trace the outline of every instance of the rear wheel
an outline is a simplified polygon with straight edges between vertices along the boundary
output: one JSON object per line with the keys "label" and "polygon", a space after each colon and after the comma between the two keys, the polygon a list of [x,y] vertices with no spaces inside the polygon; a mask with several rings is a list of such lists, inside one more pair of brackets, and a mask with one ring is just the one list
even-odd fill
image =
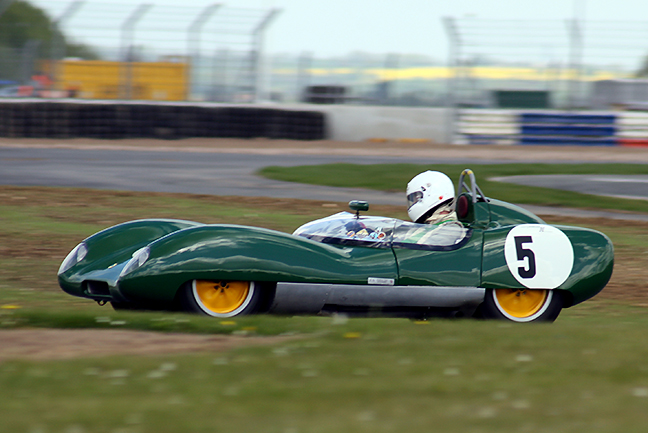
{"label": "rear wheel", "polygon": [[267,311],[275,290],[259,283],[244,281],[226,281],[194,280],[184,285],[182,289],[181,298],[182,305],[186,311],[203,314],[215,317],[225,318]]}
{"label": "rear wheel", "polygon": [[484,302],[481,307],[481,312],[483,317],[489,319],[494,319],[509,320],[515,322],[553,322],[558,316],[562,308],[563,303],[561,294],[553,290],[539,289],[491,289],[487,290]]}

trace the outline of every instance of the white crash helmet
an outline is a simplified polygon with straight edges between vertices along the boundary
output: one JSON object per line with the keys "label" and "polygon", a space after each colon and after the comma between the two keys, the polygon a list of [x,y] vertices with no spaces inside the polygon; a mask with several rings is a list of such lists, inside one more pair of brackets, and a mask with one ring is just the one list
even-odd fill
{"label": "white crash helmet", "polygon": [[407,185],[408,214],[412,221],[419,222],[425,214],[442,204],[451,200],[454,198],[454,186],[451,180],[448,176],[441,172],[428,170],[415,176]]}

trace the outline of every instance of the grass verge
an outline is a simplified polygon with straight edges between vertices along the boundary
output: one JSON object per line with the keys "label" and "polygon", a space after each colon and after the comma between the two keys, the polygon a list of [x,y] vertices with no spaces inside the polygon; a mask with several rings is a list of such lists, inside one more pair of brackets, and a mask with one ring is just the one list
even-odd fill
{"label": "grass verge", "polygon": [[[452,321],[409,322],[404,320],[370,319],[340,321],[330,318],[307,318],[315,332],[304,338],[262,347],[250,347],[223,352],[147,357],[120,356],[45,362],[11,361],[0,364],[0,413],[4,431],[91,432],[211,432],[215,431],[264,432],[308,431],[319,432],[398,431],[433,427],[436,432],[481,431],[640,432],[647,423],[648,371],[644,366],[648,351],[643,341],[648,323],[644,310],[625,306],[608,307],[600,315],[568,315],[553,325],[519,326],[490,322]],[[265,318],[287,322],[295,319]]]}
{"label": "grass verge", "polygon": [[[405,429],[432,429],[436,431],[481,431],[640,432],[648,422],[648,369],[645,364],[648,352],[643,338],[648,330],[645,259],[648,242],[648,224],[594,220],[546,219],[551,223],[585,225],[606,232],[616,245],[617,263],[611,285],[593,300],[563,312],[554,325],[524,326],[467,320],[415,322],[390,319],[346,319],[339,317],[248,317],[225,321],[179,314],[119,312],[62,293],[56,284],[56,269],[67,252],[84,237],[110,225],[137,218],[166,217],[212,222],[234,222],[290,231],[304,222],[345,209],[343,204],[250,198],[237,199],[189,195],[132,193],[64,189],[0,187],[0,329],[59,328],[131,329],[208,334],[269,335],[298,334],[298,338],[266,345],[229,350],[147,356],[114,356],[65,360],[0,360],[0,432],[198,432],[231,431],[280,432],[401,431]],[[372,213],[405,218],[404,209],[397,207],[372,207]]]}
{"label": "grass verge", "polygon": [[597,196],[537,187],[533,187],[490,181],[494,177],[524,175],[559,174],[648,174],[648,165],[644,164],[472,164],[468,167],[464,165],[448,164],[419,165],[415,164],[384,164],[364,165],[339,163],[311,166],[283,167],[267,167],[259,171],[260,175],[277,180],[340,187],[356,187],[388,191],[404,191],[407,184],[416,174],[429,169],[443,172],[456,182],[463,169],[470,168],[475,172],[478,183],[485,194],[491,197],[514,203],[583,208],[592,208],[647,212],[648,205],[641,201]]}

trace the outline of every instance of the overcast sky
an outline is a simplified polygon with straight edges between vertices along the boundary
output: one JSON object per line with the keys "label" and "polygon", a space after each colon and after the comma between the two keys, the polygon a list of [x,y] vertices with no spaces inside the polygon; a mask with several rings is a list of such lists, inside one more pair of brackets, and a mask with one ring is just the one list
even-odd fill
{"label": "overcast sky", "polygon": [[[428,55],[442,60],[446,59],[448,42],[441,19],[446,16],[459,18],[469,16],[482,19],[529,20],[546,20],[563,21],[578,15],[588,21],[648,21],[648,2],[637,0],[532,0],[454,0],[448,1],[396,0],[220,0],[228,7],[264,9],[279,8],[281,12],[268,30],[267,48],[270,53],[284,52],[297,53],[308,51],[319,57],[344,54],[357,50],[372,53],[407,53]],[[204,7],[214,2],[202,0],[141,0],[141,2],[178,7],[185,5],[194,8]],[[131,10],[139,3],[135,1],[114,0],[111,7]],[[69,2],[55,0],[32,0],[40,5],[64,5]],[[86,0],[86,6],[97,3],[107,3],[107,0]]]}

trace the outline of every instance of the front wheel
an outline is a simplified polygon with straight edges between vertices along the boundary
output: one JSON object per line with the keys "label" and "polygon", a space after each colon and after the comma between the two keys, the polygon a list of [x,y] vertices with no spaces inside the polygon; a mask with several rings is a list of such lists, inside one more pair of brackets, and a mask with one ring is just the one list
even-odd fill
{"label": "front wheel", "polygon": [[484,319],[492,319],[509,320],[515,322],[552,322],[558,317],[563,305],[562,295],[558,292],[553,290],[539,289],[487,289],[484,301],[481,307],[481,314]]}
{"label": "front wheel", "polygon": [[184,285],[180,294],[183,307],[186,311],[221,318],[227,318],[242,315],[264,312],[269,308],[274,294],[274,287],[267,287],[260,283],[244,281],[224,281],[194,280]]}

